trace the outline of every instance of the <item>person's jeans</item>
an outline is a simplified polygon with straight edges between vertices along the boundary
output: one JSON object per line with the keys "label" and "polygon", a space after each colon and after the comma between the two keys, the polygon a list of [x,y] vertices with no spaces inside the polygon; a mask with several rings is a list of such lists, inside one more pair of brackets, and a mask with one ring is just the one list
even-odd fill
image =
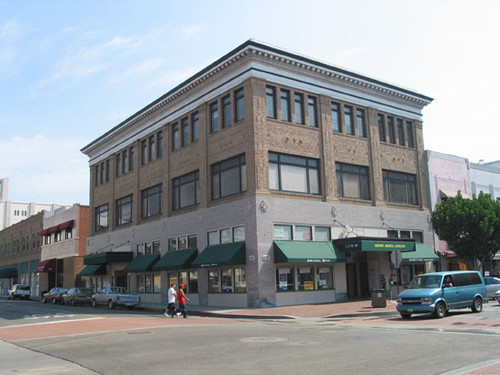
{"label": "person's jeans", "polygon": [[179,304],[179,308],[178,308],[177,312],[180,312],[185,319],[187,316],[187,312],[185,304]]}

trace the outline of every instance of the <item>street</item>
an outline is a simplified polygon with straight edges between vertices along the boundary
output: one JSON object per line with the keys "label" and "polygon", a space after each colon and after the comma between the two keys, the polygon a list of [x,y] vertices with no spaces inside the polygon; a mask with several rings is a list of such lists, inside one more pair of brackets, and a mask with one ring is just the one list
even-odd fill
{"label": "street", "polygon": [[[74,367],[71,374],[166,374],[173,373],[196,374],[400,374],[456,374],[467,373],[486,364],[496,364],[500,357],[499,343],[500,331],[500,305],[496,303],[485,304],[483,313],[473,314],[468,310],[460,311],[442,319],[419,317],[406,321],[397,315],[361,318],[308,318],[281,320],[230,319],[192,316],[187,319],[171,319],[154,312],[98,309],[43,304],[32,301],[14,301],[0,300],[0,339],[4,340],[0,354],[0,359],[4,373],[38,374],[65,373],[61,368],[43,362],[38,358],[63,360],[64,367]],[[7,343],[30,351],[19,364],[9,354]]]}

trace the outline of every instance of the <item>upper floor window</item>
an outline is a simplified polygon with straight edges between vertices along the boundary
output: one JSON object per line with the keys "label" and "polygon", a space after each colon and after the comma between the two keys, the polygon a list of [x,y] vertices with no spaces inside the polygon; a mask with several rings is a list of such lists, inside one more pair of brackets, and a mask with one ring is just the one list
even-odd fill
{"label": "upper floor window", "polygon": [[341,132],[342,130],[341,126],[340,111],[340,104],[333,102],[331,104],[331,109],[332,125],[333,131],[337,132]]}
{"label": "upper floor window", "polygon": [[157,158],[161,158],[163,155],[163,148],[164,150],[163,141],[163,133],[164,132],[160,131],[156,134],[157,142]]}
{"label": "upper floor window", "polygon": [[116,219],[115,217],[116,225],[118,226],[126,224],[132,222],[132,216],[133,198],[131,194],[129,196],[116,200],[115,213]]}
{"label": "upper floor window", "polygon": [[291,120],[290,99],[290,91],[288,90],[281,89],[280,92],[281,115],[281,120],[284,121],[290,122]]}
{"label": "upper floor window", "polygon": [[138,243],[137,246],[137,254],[155,254],[160,253],[160,241],[150,241],[152,242]]}
{"label": "upper floor window", "polygon": [[147,149],[147,139],[146,141],[145,139],[141,141],[141,165],[145,165],[147,162],[148,154]]}
{"label": "upper floor window", "polygon": [[121,153],[120,153],[116,154],[115,170],[116,174],[115,172],[116,177],[120,177],[122,173],[122,163],[121,159],[122,157]]}
{"label": "upper floor window", "polygon": [[222,118],[223,116],[222,123],[222,127],[225,128],[231,126],[231,104],[230,95],[228,95],[222,98]]}
{"label": "upper floor window", "polygon": [[134,167],[134,147],[130,147],[129,150],[129,171],[133,171]]}
{"label": "upper floor window", "polygon": [[210,117],[211,133],[216,133],[219,129],[219,119],[218,104],[219,103],[215,102],[210,105]]}
{"label": "upper floor window", "polygon": [[95,231],[97,232],[101,230],[107,229],[109,226],[109,221],[108,223],[109,215],[109,206],[108,204],[104,204],[95,208]]}
{"label": "upper floor window", "polygon": [[368,173],[368,168],[366,167],[341,163],[336,163],[337,195],[341,197],[369,200],[370,196]]}
{"label": "upper floor window", "polygon": [[304,110],[303,95],[299,93],[295,93],[294,98],[295,119],[295,123],[300,124],[304,124]]}
{"label": "upper floor window", "polygon": [[215,245],[227,243],[240,242],[245,241],[245,226],[237,226],[239,227],[226,228],[207,232],[207,241],[208,245]]}
{"label": "upper floor window", "polygon": [[384,199],[388,202],[418,205],[417,195],[416,176],[412,174],[383,170]]}
{"label": "upper floor window", "polygon": [[172,151],[178,150],[180,147],[180,142],[179,127],[178,123],[176,123],[172,125]]}
{"label": "upper floor window", "polygon": [[266,86],[266,114],[268,118],[272,118],[275,119],[277,118],[276,111],[277,113],[276,106],[276,91],[275,87],[270,86]]}
{"label": "upper floor window", "polygon": [[317,114],[317,101],[316,97],[309,96],[308,99],[308,107],[309,125],[312,127],[318,127]]}
{"label": "upper floor window", "polygon": [[191,115],[191,138],[192,142],[198,141],[200,133],[199,114],[200,113],[196,112]]}
{"label": "upper floor window", "polygon": [[199,203],[199,173],[200,172],[196,171],[177,178],[173,179],[173,193],[172,202],[174,210],[195,205]]}
{"label": "upper floor window", "polygon": [[358,136],[362,137],[366,137],[367,135],[366,136],[365,116],[365,111],[362,109],[358,109],[356,110],[357,116],[357,132]]}
{"label": "upper floor window", "polygon": [[397,119],[397,126],[399,142],[399,145],[404,146],[405,146],[406,142],[405,141],[405,135],[404,131],[403,120],[401,119]]}
{"label": "upper floor window", "polygon": [[385,121],[385,116],[381,114],[378,114],[377,117],[378,123],[379,137],[380,141],[385,142],[386,142],[386,138]]}
{"label": "upper floor window", "polygon": [[186,117],[181,120],[181,143],[182,147],[188,145],[189,141],[189,124],[188,117]]}
{"label": "upper floor window", "polygon": [[407,121],[406,123],[407,127],[407,131],[408,147],[413,148],[415,147],[414,137],[413,128],[413,124],[411,121]]}
{"label": "upper floor window", "polygon": [[396,133],[395,128],[394,119],[392,116],[388,116],[387,118],[388,132],[389,136],[389,140],[391,144],[396,144]]}
{"label": "upper floor window", "polygon": [[311,194],[320,194],[319,161],[316,159],[270,152],[269,155],[269,188],[273,190],[295,192]]}
{"label": "upper floor window", "polygon": [[151,135],[148,139],[148,152],[149,150],[148,161],[150,162],[154,161],[156,157],[155,140],[155,135]]}
{"label": "upper floor window", "polygon": [[147,218],[160,215],[162,208],[162,202],[161,198],[162,192],[162,185],[160,184],[153,187],[141,191],[141,218]]}
{"label": "upper floor window", "polygon": [[245,117],[244,92],[243,88],[236,90],[234,94],[235,98],[235,122],[242,121]]}
{"label": "upper floor window", "polygon": [[236,194],[246,191],[247,187],[246,164],[245,154],[211,165],[212,179],[212,199],[217,199]]}
{"label": "upper floor window", "polygon": [[353,116],[353,108],[350,106],[344,106],[344,113],[345,127],[346,133],[350,135],[354,135]]}

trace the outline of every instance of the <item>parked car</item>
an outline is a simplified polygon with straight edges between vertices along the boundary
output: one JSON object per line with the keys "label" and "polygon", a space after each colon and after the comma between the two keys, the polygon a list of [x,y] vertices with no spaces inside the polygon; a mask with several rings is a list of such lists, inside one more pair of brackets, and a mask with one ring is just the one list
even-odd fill
{"label": "parked car", "polygon": [[74,306],[77,304],[83,305],[84,304],[91,304],[93,291],[91,289],[83,288],[72,288],[62,295],[63,303]]}
{"label": "parked car", "polygon": [[450,309],[465,308],[471,308],[473,312],[478,312],[482,311],[483,300],[487,299],[486,287],[483,279],[480,273],[476,271],[446,271],[419,275],[414,278],[407,289],[399,294],[397,300],[397,310],[404,319],[410,318],[412,314],[432,313],[436,317],[441,318],[445,316]]}
{"label": "parked car", "polygon": [[487,276],[484,279],[486,286],[487,294],[488,298],[494,298],[495,296],[496,291],[500,290],[500,278],[497,277]]}
{"label": "parked car", "polygon": [[94,294],[92,297],[92,307],[96,307],[101,304],[102,305],[107,305],[109,309],[114,309],[118,305],[127,306],[131,308],[140,305],[140,296],[133,294],[127,294],[125,287],[110,286],[104,288],[99,292]]}
{"label": "parked car", "polygon": [[20,284],[14,284],[8,291],[8,299],[10,299],[15,300],[16,298],[29,299],[31,295],[30,285]]}
{"label": "parked car", "polygon": [[68,291],[69,290],[65,288],[55,287],[56,288],[52,288],[49,292],[43,294],[42,299],[41,301],[44,303],[51,302],[54,304],[58,303],[62,304],[63,302],[62,295]]}
{"label": "parked car", "polygon": [[494,296],[495,300],[499,302],[500,304],[500,290],[498,290],[495,294]]}

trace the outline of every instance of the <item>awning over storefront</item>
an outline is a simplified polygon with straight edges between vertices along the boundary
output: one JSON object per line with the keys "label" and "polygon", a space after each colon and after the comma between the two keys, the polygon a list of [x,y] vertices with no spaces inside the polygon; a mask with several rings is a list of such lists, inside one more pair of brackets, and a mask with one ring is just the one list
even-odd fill
{"label": "awning over storefront", "polygon": [[354,237],[352,238],[348,238],[333,240],[333,244],[335,248],[343,252],[357,252],[361,251],[368,252],[391,252],[395,250],[399,250],[402,252],[415,251],[415,241],[412,239],[397,239],[383,238],[361,237]]}
{"label": "awning over storefront", "polygon": [[346,261],[345,257],[340,251],[336,250],[330,241],[274,241],[274,251],[275,263],[325,263],[329,262],[333,263]]}
{"label": "awning over storefront", "polygon": [[13,267],[8,267],[0,269],[0,279],[5,279],[16,278],[18,277],[18,273],[17,268]]}
{"label": "awning over storefront", "polygon": [[41,261],[38,265],[36,269],[37,274],[38,273],[47,272],[47,273],[52,272],[56,272],[56,264],[57,260],[54,258],[50,259],[49,259]]}
{"label": "awning over storefront", "polygon": [[[440,188],[439,191],[441,198],[449,198],[447,197],[453,198],[457,196],[459,190],[447,189]],[[463,198],[468,199],[470,199],[470,196],[462,191],[460,191]]]}
{"label": "awning over storefront", "polygon": [[246,259],[245,242],[238,242],[232,243],[208,246],[204,250],[193,262],[191,266],[194,268],[217,267],[221,266],[238,265],[242,265],[246,264]]}
{"label": "awning over storefront", "polygon": [[415,246],[415,251],[411,252],[402,252],[402,262],[420,262],[435,261],[439,261],[439,256],[434,253],[428,246],[422,243],[417,243]]}
{"label": "awning over storefront", "polygon": [[153,271],[172,270],[186,269],[191,267],[192,262],[195,260],[198,254],[196,249],[188,249],[184,250],[172,251],[166,253],[153,267]]}
{"label": "awning over storefront", "polygon": [[72,228],[73,227],[75,222],[74,220],[70,220],[60,224],[57,226],[57,230],[60,231],[68,228]]}
{"label": "awning over storefront", "polygon": [[140,255],[136,256],[123,270],[123,272],[128,273],[134,273],[147,272],[151,271],[156,262],[160,259],[160,253],[152,254]]}
{"label": "awning over storefront", "polygon": [[84,258],[84,265],[99,265],[111,263],[115,263],[128,262],[132,261],[133,257],[133,252],[104,252],[102,253],[86,255]]}
{"label": "awning over storefront", "polygon": [[90,276],[105,275],[106,273],[106,265],[102,264],[104,265],[87,265],[83,270],[79,272],[77,276]]}

